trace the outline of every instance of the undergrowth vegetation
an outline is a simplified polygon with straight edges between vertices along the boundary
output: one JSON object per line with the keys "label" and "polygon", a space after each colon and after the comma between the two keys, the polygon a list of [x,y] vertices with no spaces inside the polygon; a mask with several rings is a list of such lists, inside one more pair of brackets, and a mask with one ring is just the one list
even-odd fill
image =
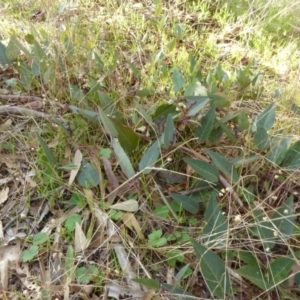
{"label": "undergrowth vegetation", "polygon": [[[299,169],[300,165],[299,98],[298,100],[299,46],[298,5],[283,1],[72,1],[13,1],[0,3],[0,70],[1,158],[0,197],[2,220],[2,235],[0,276],[2,289],[13,299],[49,299],[53,297],[87,299],[125,299],[298,299],[300,283]],[[5,276],[9,268],[17,271],[11,277]]]}

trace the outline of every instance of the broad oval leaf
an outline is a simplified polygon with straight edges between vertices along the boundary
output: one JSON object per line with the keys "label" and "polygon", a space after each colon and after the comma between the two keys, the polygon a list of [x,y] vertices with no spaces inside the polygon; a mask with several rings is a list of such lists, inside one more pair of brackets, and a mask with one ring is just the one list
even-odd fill
{"label": "broad oval leaf", "polygon": [[111,209],[120,210],[128,212],[136,212],[138,210],[139,206],[138,201],[137,201],[133,199],[130,199],[119,203],[113,204],[115,205],[110,206]]}
{"label": "broad oval leaf", "polygon": [[270,143],[269,138],[267,131],[263,128],[257,128],[256,132],[254,136],[254,142],[258,150],[265,150],[269,148],[270,147]]}
{"label": "broad oval leaf", "polygon": [[138,145],[140,140],[139,136],[129,127],[123,126],[120,121],[117,120],[110,117],[109,118],[110,120],[114,126],[117,131],[117,136],[119,141],[121,145],[124,150],[130,152],[135,149]]}
{"label": "broad oval leaf", "polygon": [[294,202],[294,197],[290,196],[287,201],[283,203],[277,210],[274,214],[271,219],[276,231],[278,231],[278,237],[280,240],[284,240],[284,241],[291,237],[294,233],[295,225],[295,219],[294,206],[293,208]]}
{"label": "broad oval leaf", "polygon": [[293,266],[293,265],[298,264],[297,260],[294,259],[289,257],[281,257],[271,262],[269,267],[270,271],[269,275],[270,281],[270,286],[271,284],[273,288],[277,286],[286,280],[289,276],[288,276]]}
{"label": "broad oval leaf", "polygon": [[210,182],[215,183],[219,181],[219,171],[214,167],[210,164],[199,160],[188,158],[183,158],[183,159],[192,169],[206,180]]}
{"label": "broad oval leaf", "polygon": [[176,106],[172,104],[162,104],[156,108],[154,115],[153,113],[153,118],[154,120],[162,117],[167,117],[169,115],[173,115],[177,113],[176,108]]}
{"label": "broad oval leaf", "polygon": [[129,159],[127,155],[120,144],[116,139],[113,139],[112,141],[112,145],[116,156],[117,156],[119,162],[122,170],[127,177],[129,179],[135,176],[135,172]]}
{"label": "broad oval leaf", "polygon": [[139,169],[141,172],[142,170],[144,174],[148,174],[152,171],[151,168],[152,167],[154,166],[158,159],[160,154],[160,140],[158,140],[152,144],[144,154],[139,164]]}
{"label": "broad oval leaf", "polygon": [[107,133],[111,135],[111,137],[118,137],[118,132],[114,125],[114,124],[104,111],[99,107],[98,108],[99,112],[99,116],[104,128]]}
{"label": "broad oval leaf", "polygon": [[257,128],[263,128],[267,131],[269,130],[273,127],[275,120],[275,103],[273,103],[259,115],[256,118],[254,122]]}
{"label": "broad oval leaf", "polygon": [[173,200],[182,205],[183,208],[189,212],[193,214],[195,214],[198,212],[199,208],[199,202],[198,202],[193,198],[186,196],[178,194],[172,193],[168,194],[173,198]]}
{"label": "broad oval leaf", "polygon": [[288,150],[285,155],[282,165],[286,167],[289,171],[293,171],[297,170],[300,166],[300,141],[298,141],[292,145]]}
{"label": "broad oval leaf", "polygon": [[174,87],[173,86],[173,90],[175,93],[177,92],[183,88],[185,84],[185,81],[183,77],[179,71],[178,68],[175,68],[173,71],[172,79]]}
{"label": "broad oval leaf", "polygon": [[203,230],[203,234],[208,235],[204,239],[207,247],[212,248],[226,248],[228,243],[227,239],[228,229],[228,223],[225,217],[224,217],[216,199],[215,193],[212,193],[205,212],[204,216],[204,220],[206,224]]}
{"label": "broad oval leaf", "polygon": [[290,145],[291,140],[292,139],[288,137],[283,139],[273,147],[267,155],[267,159],[268,159],[273,163],[277,165],[281,164]]}
{"label": "broad oval leaf", "polygon": [[235,183],[237,183],[239,179],[239,176],[236,170],[235,169],[234,165],[230,162],[224,157],[219,154],[212,151],[208,149],[205,149],[206,153],[209,155],[213,162],[216,167],[226,176],[228,180],[232,181]]}
{"label": "broad oval leaf", "polygon": [[158,290],[160,289],[160,285],[156,280],[149,278],[142,279],[136,278],[132,279],[132,281],[133,281],[147,287],[151,289]]}
{"label": "broad oval leaf", "polygon": [[100,183],[100,179],[99,175],[93,166],[89,163],[83,162],[81,165],[80,169],[76,177],[76,179],[80,185],[86,188],[92,188],[96,186]]}
{"label": "broad oval leaf", "polygon": [[216,297],[223,299],[225,299],[227,294],[230,292],[231,285],[229,276],[226,270],[225,264],[223,260],[216,254],[213,251],[206,248],[194,240],[192,242],[195,254],[200,264],[200,269],[203,277],[211,293]]}
{"label": "broad oval leaf", "polygon": [[215,106],[212,106],[211,108],[202,119],[199,127],[196,128],[195,132],[195,136],[199,138],[199,142],[202,143],[206,142],[213,128],[214,123],[215,119]]}
{"label": "broad oval leaf", "polygon": [[7,58],[6,53],[6,48],[4,44],[0,42],[0,63],[3,67],[7,67],[6,66],[11,64],[11,61]]}

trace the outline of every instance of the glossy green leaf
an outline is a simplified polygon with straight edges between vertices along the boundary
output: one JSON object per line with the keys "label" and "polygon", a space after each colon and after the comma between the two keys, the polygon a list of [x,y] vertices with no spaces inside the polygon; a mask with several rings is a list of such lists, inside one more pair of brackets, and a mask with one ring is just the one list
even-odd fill
{"label": "glossy green leaf", "polygon": [[295,227],[295,222],[294,201],[294,197],[290,196],[276,211],[273,215],[271,219],[274,227],[277,232],[278,230],[278,238],[281,240],[285,241],[293,235]]}
{"label": "glossy green leaf", "polygon": [[284,158],[287,151],[289,147],[291,142],[291,138],[288,137],[283,139],[274,145],[269,152],[266,157],[273,163],[277,165],[280,165]]}
{"label": "glossy green leaf", "polygon": [[288,149],[288,150],[285,155],[282,165],[286,167],[288,170],[293,171],[297,170],[300,166],[300,140],[296,142]]}
{"label": "glossy green leaf", "polygon": [[190,117],[196,116],[205,106],[209,101],[210,100],[209,97],[205,96],[188,96],[184,97],[187,99],[187,108],[188,112],[187,116]]}
{"label": "glossy green leaf", "polygon": [[154,290],[158,290],[160,289],[160,285],[156,280],[149,278],[142,279],[136,278],[134,279],[132,279],[132,281],[137,283],[146,287]]}
{"label": "glossy green leaf", "polygon": [[269,138],[267,131],[263,128],[258,128],[254,136],[254,142],[258,150],[265,150],[269,148],[270,147],[270,143]]}
{"label": "glossy green leaf", "polygon": [[194,240],[192,242],[195,254],[200,264],[200,269],[207,286],[212,294],[216,297],[223,299],[225,299],[227,294],[230,292],[231,285],[229,276],[226,270],[225,264],[223,260],[216,254],[211,250],[209,250],[199,243]]}
{"label": "glossy green leaf", "polygon": [[199,138],[199,142],[201,143],[205,143],[207,140],[213,128],[213,127],[215,120],[215,106],[212,106],[210,109],[202,119],[199,126],[196,128],[195,132],[195,136]]}
{"label": "glossy green leaf", "polygon": [[258,115],[254,121],[256,128],[263,128],[267,131],[271,129],[273,127],[275,120],[275,103],[272,103],[272,104],[259,115]]}
{"label": "glossy green leaf", "polygon": [[233,181],[234,183],[238,182],[239,178],[239,176],[236,170],[235,169],[234,165],[230,162],[224,157],[219,154],[212,151],[208,149],[205,149],[206,152],[212,160],[215,166],[226,176],[228,180]]}
{"label": "glossy green leaf", "polygon": [[7,58],[6,53],[6,48],[4,44],[0,42],[0,64],[4,67],[5,67],[11,64],[11,61]]}
{"label": "glossy green leaf", "polygon": [[86,188],[92,188],[97,186],[100,182],[99,174],[97,172],[91,164],[86,162],[82,162],[81,166],[77,175],[76,178],[78,182],[78,184]]}
{"label": "glossy green leaf", "polygon": [[58,162],[56,158],[51,150],[40,135],[37,134],[37,137],[41,146],[42,147],[45,154],[47,158],[49,163],[53,166],[55,166]]}
{"label": "glossy green leaf", "polygon": [[246,265],[237,270],[235,270],[235,272],[248,280],[263,290],[267,290],[271,288],[272,285],[271,285],[263,274],[261,269],[260,269],[256,266],[254,266]]}
{"label": "glossy green leaf", "polygon": [[175,68],[173,71],[172,77],[173,85],[173,91],[176,93],[184,87],[185,83],[185,81],[183,77],[179,71],[178,68]]}
{"label": "glossy green leaf", "polygon": [[109,117],[109,119],[113,125],[117,132],[117,136],[119,141],[121,145],[124,150],[130,152],[135,149],[136,149],[139,143],[140,139],[138,135],[129,127],[123,126],[119,120]]}
{"label": "glossy green leaf", "polygon": [[169,114],[167,118],[167,120],[165,126],[163,137],[164,140],[163,143],[166,148],[170,147],[170,146],[175,144],[176,140],[176,130],[175,128],[173,119],[171,114]]}
{"label": "glossy green leaf", "polygon": [[135,176],[135,172],[129,159],[127,155],[120,144],[116,139],[112,139],[112,144],[116,157],[117,157],[120,164],[120,166],[122,170],[127,177],[129,179]]}
{"label": "glossy green leaf", "polygon": [[189,212],[196,215],[199,209],[199,202],[198,202],[194,199],[190,197],[179,194],[171,193],[169,194],[173,199],[173,200],[182,205],[183,208]]}
{"label": "glossy green leaf", "polygon": [[142,170],[144,174],[148,174],[152,171],[151,168],[154,167],[160,155],[160,142],[161,141],[157,140],[150,146],[144,154],[139,164],[139,169],[141,172]]}
{"label": "glossy green leaf", "polygon": [[216,194],[212,193],[205,212],[204,216],[204,220],[206,224],[203,230],[203,234],[205,235],[204,240],[207,247],[212,248],[226,248],[228,244],[227,238],[228,230],[228,223],[225,217],[224,217],[216,199]]}
{"label": "glossy green leaf", "polygon": [[206,180],[210,182],[215,183],[219,181],[219,172],[215,167],[210,164],[203,161],[198,160],[189,158],[183,158],[183,159],[195,172],[201,176]]}

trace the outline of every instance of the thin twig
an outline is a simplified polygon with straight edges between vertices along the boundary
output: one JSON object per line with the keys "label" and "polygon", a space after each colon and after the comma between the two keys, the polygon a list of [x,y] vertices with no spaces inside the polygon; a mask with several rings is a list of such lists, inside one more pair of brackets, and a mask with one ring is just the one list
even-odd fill
{"label": "thin twig", "polygon": [[18,106],[0,106],[0,115],[4,115],[8,114],[19,115],[23,116],[39,118],[50,119],[51,121],[55,121],[57,120],[66,122],[67,121],[63,118],[59,116],[52,116],[48,114],[44,113]]}
{"label": "thin twig", "polygon": [[[219,179],[222,185],[226,188],[228,187],[230,190],[230,192],[235,200],[236,200],[241,207],[243,206],[243,203],[237,194],[234,190],[233,188],[225,178],[220,173],[219,178]],[[210,162],[207,158],[193,150],[186,147],[181,147],[181,149],[188,153],[193,155],[195,157],[204,161],[208,163],[210,163]]]}

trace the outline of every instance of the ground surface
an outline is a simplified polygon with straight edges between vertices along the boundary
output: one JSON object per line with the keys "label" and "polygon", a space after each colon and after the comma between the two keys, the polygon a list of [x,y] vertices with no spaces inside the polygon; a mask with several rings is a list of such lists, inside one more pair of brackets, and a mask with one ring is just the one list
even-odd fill
{"label": "ground surface", "polygon": [[140,1],[10,1],[0,2],[0,239],[0,287],[3,299],[299,299],[299,178],[300,154],[299,87],[300,27],[297,23],[300,4],[274,1]]}

